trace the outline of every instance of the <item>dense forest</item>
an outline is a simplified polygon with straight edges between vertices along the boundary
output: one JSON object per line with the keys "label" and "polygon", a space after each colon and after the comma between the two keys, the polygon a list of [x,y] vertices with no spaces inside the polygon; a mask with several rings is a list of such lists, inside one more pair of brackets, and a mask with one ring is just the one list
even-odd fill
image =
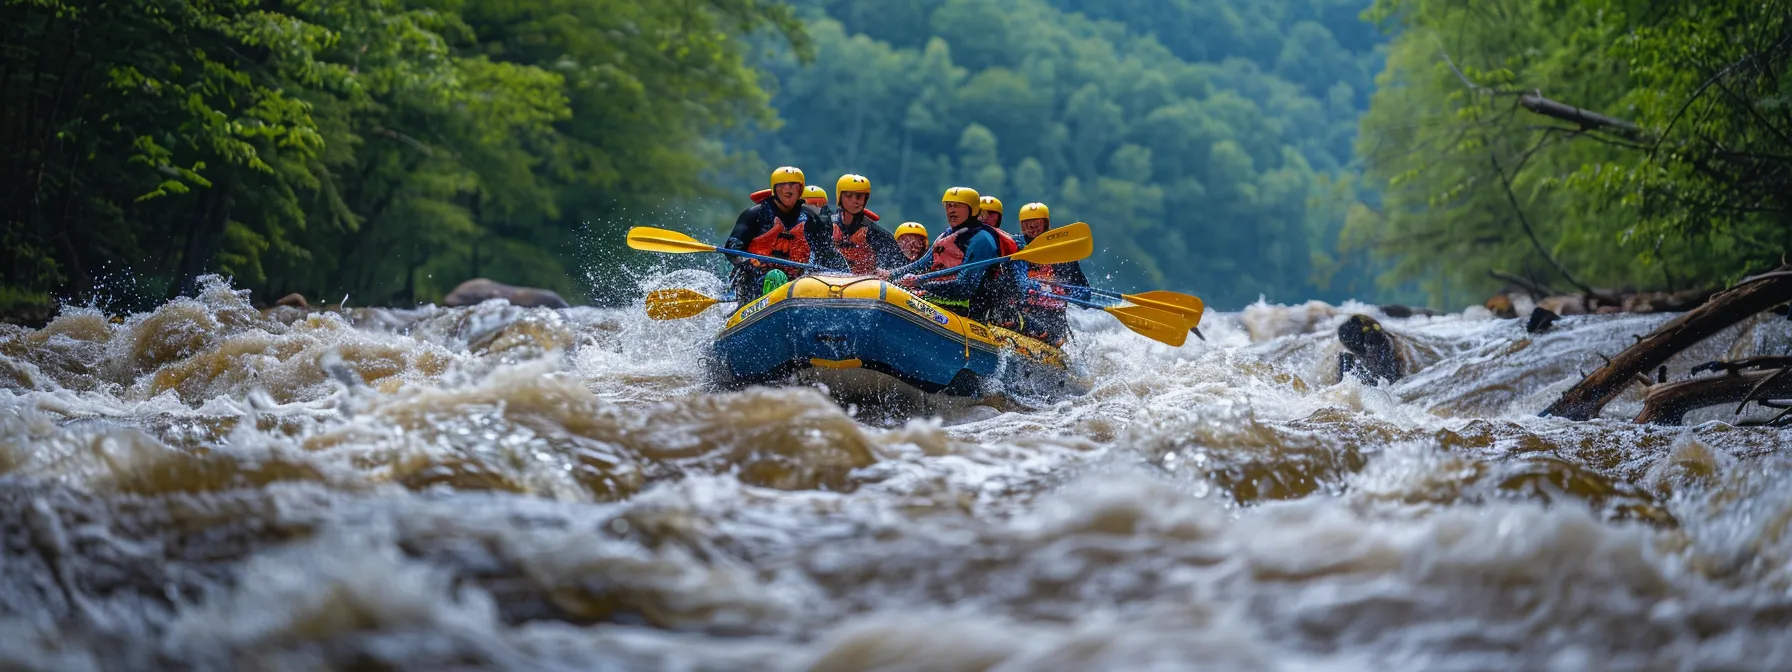
{"label": "dense forest", "polygon": [[7,161],[0,168],[0,310],[55,299],[158,303],[206,271],[224,272],[268,301],[290,290],[364,305],[437,299],[459,281],[481,275],[585,295],[578,276],[584,224],[673,200],[722,195],[697,178],[723,158],[711,137],[726,128],[774,117],[736,38],[758,29],[780,34],[800,51],[806,39],[789,6],[758,0],[711,0],[695,5],[609,0],[98,0],[0,0],[0,138]]}
{"label": "dense forest", "polygon": [[1378,0],[1367,16],[1397,34],[1357,142],[1371,199],[1353,208],[1340,245],[1346,250],[1370,251],[1388,264],[1384,283],[1421,282],[1436,303],[1445,295],[1473,300],[1498,287],[1491,270],[1566,290],[1710,288],[1779,264],[1792,246],[1792,90],[1781,82],[1792,55],[1792,2],[1655,3],[1626,0],[1544,3],[1523,0],[1488,0],[1467,4],[1437,0]]}
{"label": "dense forest", "polygon": [[[795,163],[828,188],[841,172],[863,173],[875,181],[871,207],[890,220],[912,219],[941,230],[940,194],[948,185],[967,184],[1010,205],[1045,201],[1059,224],[1085,219],[1096,230],[1098,253],[1087,266],[1121,288],[1166,287],[1198,292],[1212,305],[1235,309],[1265,296],[1271,301],[1338,300],[1374,290],[1361,263],[1347,267],[1331,253],[1349,203],[1352,142],[1380,60],[1377,28],[1357,17],[1367,4],[1353,0],[1201,0],[1102,2],[1091,0],[815,0],[798,4],[817,56],[811,64],[783,54],[766,62],[782,127],[747,144],[765,163]],[[757,170],[738,189],[764,188]]]}
{"label": "dense forest", "polygon": [[939,191],[960,180],[1014,203],[1047,200],[1062,221],[1085,218],[1101,228],[1102,252],[1092,264],[1122,284],[1194,288],[1231,307],[1258,297],[1296,301],[1330,286],[1331,299],[1370,288],[1323,282],[1342,265],[1329,256],[1350,195],[1350,144],[1378,62],[1376,29],[1358,18],[1362,0],[1209,0],[1122,4],[1060,0],[921,0],[782,3],[724,0],[677,6],[626,1],[357,0],[329,2],[118,0],[95,3],[3,0],[6,46],[0,68],[6,154],[3,304],[100,297],[151,302],[182,291],[199,272],[221,271],[265,298],[291,291],[370,304],[436,300],[462,279],[481,275],[603,300],[633,287],[616,267],[642,261],[619,245],[625,227],[646,222],[702,231],[728,220],[773,162],[802,165],[822,184],[851,167],[878,180],[874,209],[934,223]]}
{"label": "dense forest", "polygon": [[1792,45],[1788,1],[1703,3],[1384,0],[711,0],[676,4],[613,0],[95,0],[0,0],[0,312],[63,301],[145,305],[188,290],[198,274],[221,271],[265,301],[289,292],[363,305],[431,302],[472,276],[550,288],[587,301],[619,301],[633,295],[632,274],[659,262],[622,247],[626,227],[648,223],[716,236],[775,164],[797,164],[824,187],[845,171],[873,178],[872,206],[890,223],[912,218],[939,229],[939,192],[966,183],[1010,204],[1046,201],[1060,223],[1088,220],[1098,233],[1091,276],[1116,289],[1163,288],[1196,292],[1221,309],[1266,299],[1421,301],[1454,310],[1500,288],[1491,271],[1561,288],[1680,288],[1716,285],[1778,261],[1791,247],[1792,108],[1780,80]]}

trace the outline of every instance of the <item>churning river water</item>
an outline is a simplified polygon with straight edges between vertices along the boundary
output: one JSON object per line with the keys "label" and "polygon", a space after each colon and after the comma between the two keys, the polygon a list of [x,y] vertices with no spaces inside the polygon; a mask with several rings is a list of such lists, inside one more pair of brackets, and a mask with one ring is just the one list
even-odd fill
{"label": "churning river water", "polygon": [[[500,302],[460,309],[255,310],[246,295],[214,280],[198,295],[125,317],[71,309],[42,329],[0,329],[0,669],[1063,670],[1507,670],[1792,669],[1792,467],[1786,431],[1742,425],[1770,411],[1707,409],[1677,428],[1630,425],[1641,398],[1633,389],[1590,423],[1536,417],[1563,389],[1668,315],[1568,316],[1542,336],[1482,311],[1382,321],[1399,340],[1411,376],[1381,388],[1337,378],[1335,328],[1353,311],[1383,317],[1372,305],[1264,305],[1206,316],[1202,340],[1171,349],[1125,331],[1104,314],[1078,314],[1071,352],[1095,377],[1093,392],[1064,401],[995,398],[926,417],[888,418],[803,387],[708,393],[696,358],[725,315],[656,323],[634,309],[519,309]],[[1670,363],[1674,379],[1704,360],[1787,352],[1789,322],[1770,314],[1727,331]]]}

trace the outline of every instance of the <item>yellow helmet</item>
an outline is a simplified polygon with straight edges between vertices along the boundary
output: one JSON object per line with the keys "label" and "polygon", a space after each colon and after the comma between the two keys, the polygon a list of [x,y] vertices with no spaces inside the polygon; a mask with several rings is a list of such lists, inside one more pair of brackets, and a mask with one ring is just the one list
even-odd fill
{"label": "yellow helmet", "polygon": [[782,183],[794,182],[801,184],[806,184],[804,173],[798,168],[791,166],[781,166],[772,171],[770,179],[770,183],[773,188]]}
{"label": "yellow helmet", "polygon": [[824,189],[817,185],[805,185],[802,197],[804,199],[821,199],[825,201],[828,196]]}
{"label": "yellow helmet", "polygon": [[841,194],[849,192],[857,192],[869,195],[871,191],[871,184],[868,178],[855,174],[846,174],[838,178],[836,185],[836,193]]}
{"label": "yellow helmet", "polygon": [[1033,202],[1025,205],[1020,209],[1018,217],[1019,221],[1025,221],[1033,219],[1049,219],[1049,209],[1044,203],[1038,202]]}
{"label": "yellow helmet", "polygon": [[960,203],[969,207],[971,215],[976,216],[980,211],[980,194],[975,190],[968,187],[951,187],[945,191],[941,203]]}
{"label": "yellow helmet", "polygon": [[994,212],[999,214],[1003,213],[1003,206],[1000,200],[992,196],[981,196],[980,201],[981,209],[986,212]]}
{"label": "yellow helmet", "polygon": [[921,224],[917,222],[905,222],[896,228],[893,236],[898,239],[905,235],[913,234],[922,236],[925,239],[928,235],[926,228]]}

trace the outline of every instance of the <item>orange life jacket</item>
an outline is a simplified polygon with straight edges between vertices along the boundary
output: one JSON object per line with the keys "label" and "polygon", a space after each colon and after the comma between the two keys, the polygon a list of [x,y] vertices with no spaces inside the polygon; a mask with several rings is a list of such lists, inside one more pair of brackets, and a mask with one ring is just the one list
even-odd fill
{"label": "orange life jacket", "polygon": [[1008,255],[1018,251],[1020,247],[1012,237],[1000,228],[990,227],[991,231],[996,234],[998,245],[1001,250],[1001,255]]}
{"label": "orange life jacket", "polygon": [[[964,263],[964,257],[971,239],[980,231],[988,231],[995,235],[999,256],[1007,256],[1019,251],[1019,247],[1014,241],[999,230],[979,222],[975,222],[942,233],[933,244],[930,270],[937,271],[956,267]],[[999,273],[1004,265],[998,264],[995,270]]]}
{"label": "orange life jacket", "polygon": [[811,251],[804,233],[808,219],[807,212],[800,207],[796,211],[797,223],[788,226],[781,218],[773,214],[773,226],[767,231],[748,242],[746,251],[753,254],[780,258],[807,264],[811,258]]}
{"label": "orange life jacket", "polygon": [[835,221],[833,225],[833,242],[836,248],[848,262],[851,272],[857,274],[869,274],[877,272],[878,260],[867,239],[869,225],[862,227],[856,232],[850,235],[846,234],[842,225]]}

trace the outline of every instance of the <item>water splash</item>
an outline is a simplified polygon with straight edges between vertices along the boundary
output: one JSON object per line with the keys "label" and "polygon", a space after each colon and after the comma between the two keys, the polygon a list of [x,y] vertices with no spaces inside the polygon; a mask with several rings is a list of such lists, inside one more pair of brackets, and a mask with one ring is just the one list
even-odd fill
{"label": "water splash", "polygon": [[[1201,340],[1173,349],[1141,340],[1099,314],[1076,313],[1072,352],[1097,378],[1084,397],[1032,405],[993,400],[927,417],[879,419],[804,387],[707,392],[698,359],[727,306],[688,320],[654,322],[639,308],[522,309],[497,301],[460,309],[253,309],[246,294],[212,277],[196,293],[129,316],[71,307],[43,328],[0,330],[0,567],[0,664],[31,669],[313,667],[719,669],[1184,669],[1191,659],[1230,669],[1527,669],[1779,667],[1791,664],[1792,471],[1784,431],[1740,424],[1729,408],[1704,410],[1676,429],[1629,425],[1641,398],[1629,391],[1599,419],[1578,424],[1534,415],[1579,375],[1668,316],[1569,316],[1540,336],[1484,312],[1393,320],[1366,305],[1254,305],[1239,313],[1209,313]],[[1407,377],[1383,387],[1337,376],[1335,328],[1358,311],[1378,318],[1400,341]],[[1709,359],[1784,352],[1787,322],[1754,320],[1668,362],[1673,378]],[[642,277],[638,288],[690,287],[718,297],[727,289],[713,274],[685,269]]]}

